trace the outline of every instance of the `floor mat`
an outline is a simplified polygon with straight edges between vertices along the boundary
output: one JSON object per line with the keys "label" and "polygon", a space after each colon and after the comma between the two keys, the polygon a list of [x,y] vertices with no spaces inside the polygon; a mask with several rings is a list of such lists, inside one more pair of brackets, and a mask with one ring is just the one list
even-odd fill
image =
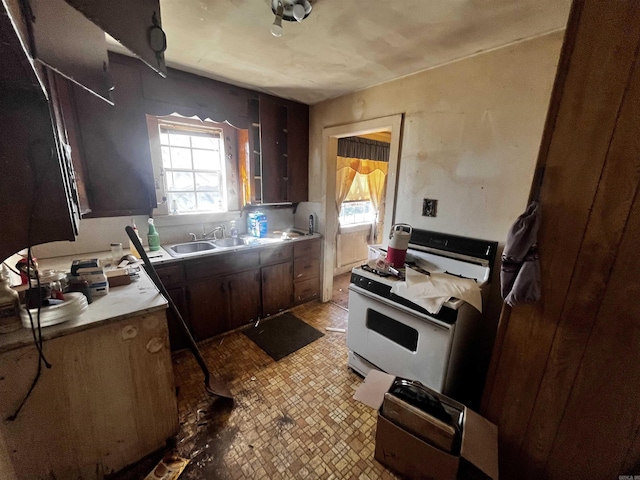
{"label": "floor mat", "polygon": [[286,313],[262,322],[256,327],[247,329],[243,333],[276,361],[281,359],[288,355],[305,346],[324,335],[320,332],[297,317],[290,313]]}

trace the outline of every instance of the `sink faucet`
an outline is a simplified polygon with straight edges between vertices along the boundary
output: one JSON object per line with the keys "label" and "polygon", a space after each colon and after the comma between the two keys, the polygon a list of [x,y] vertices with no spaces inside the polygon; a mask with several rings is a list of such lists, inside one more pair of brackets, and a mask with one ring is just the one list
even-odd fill
{"label": "sink faucet", "polygon": [[217,234],[217,232],[221,232],[222,236],[219,238],[224,238],[225,236],[225,229],[224,225],[222,225],[215,228],[210,232],[209,233],[204,235],[203,238],[206,239],[213,237],[214,240],[218,239]]}
{"label": "sink faucet", "polygon": [[187,234],[190,236],[190,241],[193,242],[197,241],[197,237],[195,233],[190,232],[190,233]]}

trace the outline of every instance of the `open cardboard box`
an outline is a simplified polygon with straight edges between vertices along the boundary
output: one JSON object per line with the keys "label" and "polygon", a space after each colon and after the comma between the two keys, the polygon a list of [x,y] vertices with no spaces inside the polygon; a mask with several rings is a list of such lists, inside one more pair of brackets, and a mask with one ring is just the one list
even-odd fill
{"label": "open cardboard box", "polygon": [[[411,434],[381,415],[380,410],[385,394],[390,388],[396,377],[373,369],[355,393],[354,398],[378,410],[375,455],[376,460],[398,473],[410,479],[428,479],[441,480],[464,479],[498,479],[498,462],[497,427],[476,413],[464,407],[460,455],[452,455]],[[444,400],[448,398],[432,391],[438,397]]]}

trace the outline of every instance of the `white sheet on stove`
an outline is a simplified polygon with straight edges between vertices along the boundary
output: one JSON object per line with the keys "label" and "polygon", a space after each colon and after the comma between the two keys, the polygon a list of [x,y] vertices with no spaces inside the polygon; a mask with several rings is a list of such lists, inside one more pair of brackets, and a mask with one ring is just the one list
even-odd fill
{"label": "white sheet on stove", "polygon": [[482,300],[481,291],[475,280],[456,277],[445,273],[433,273],[425,275],[407,267],[405,281],[394,283],[391,292],[415,303],[433,314],[437,314],[445,302],[453,297],[463,300],[482,312]]}

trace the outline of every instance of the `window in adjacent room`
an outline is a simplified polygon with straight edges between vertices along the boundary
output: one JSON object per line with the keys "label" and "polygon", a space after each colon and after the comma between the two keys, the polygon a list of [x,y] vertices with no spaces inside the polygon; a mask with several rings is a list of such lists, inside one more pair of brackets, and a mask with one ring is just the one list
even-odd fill
{"label": "window in adjacent room", "polygon": [[341,206],[338,219],[341,226],[366,223],[370,223],[374,221],[376,217],[376,211],[371,201],[371,196],[368,183],[367,175],[356,173],[347,195]]}

